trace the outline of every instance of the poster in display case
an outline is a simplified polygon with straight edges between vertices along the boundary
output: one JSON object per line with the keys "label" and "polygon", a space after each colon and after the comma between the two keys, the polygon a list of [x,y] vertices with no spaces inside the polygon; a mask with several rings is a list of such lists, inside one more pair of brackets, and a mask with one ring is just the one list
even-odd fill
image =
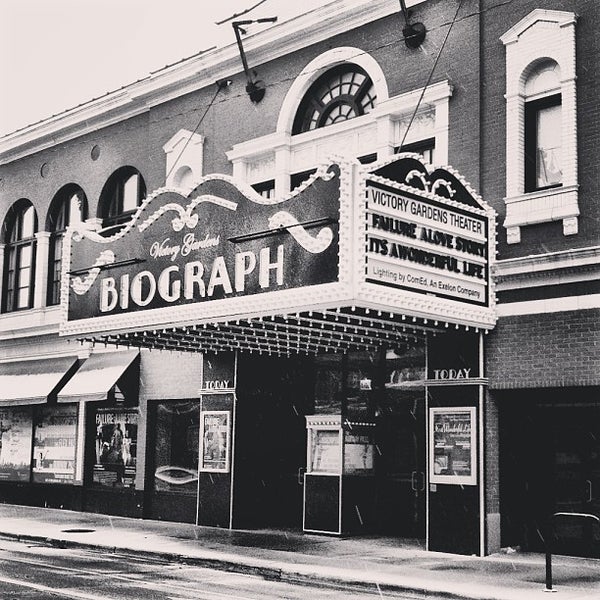
{"label": "poster in display case", "polygon": [[32,438],[33,425],[31,407],[8,407],[0,409],[0,481],[29,481],[31,466]]}
{"label": "poster in display case", "polygon": [[220,472],[225,473],[229,472],[230,466],[230,411],[201,411],[200,420],[200,455],[201,459],[200,464],[200,471],[205,472]]}
{"label": "poster in display case", "polygon": [[373,439],[374,424],[366,423],[348,422],[340,416],[317,415],[306,417],[308,433],[308,473],[334,475],[361,475],[373,473],[374,468],[375,447]]}
{"label": "poster in display case", "polygon": [[96,409],[96,458],[93,473],[93,483],[101,486],[134,488],[135,484],[137,457],[137,442],[138,412],[137,408],[127,409],[110,409]]}
{"label": "poster in display case", "polygon": [[476,407],[452,407],[450,408],[429,408],[430,422],[429,440],[430,458],[430,482],[436,484],[467,485],[477,485],[476,438]]}
{"label": "poster in display case", "polygon": [[34,427],[33,458],[33,482],[40,483],[74,484],[75,479],[76,451],[77,436],[78,408],[77,404],[65,404],[65,405],[40,408],[35,414]]}
{"label": "poster in display case", "polygon": [[310,433],[310,448],[309,473],[318,473],[341,474],[342,460],[342,456],[340,442],[340,430],[314,429]]}

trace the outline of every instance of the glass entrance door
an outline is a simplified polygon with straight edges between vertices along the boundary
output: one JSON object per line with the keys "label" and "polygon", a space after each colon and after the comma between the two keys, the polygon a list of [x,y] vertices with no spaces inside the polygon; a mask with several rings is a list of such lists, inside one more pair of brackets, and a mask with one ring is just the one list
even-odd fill
{"label": "glass entrance door", "polygon": [[380,408],[378,432],[378,476],[381,493],[380,528],[382,532],[400,537],[424,539],[425,535],[426,455],[425,444],[425,427],[424,348],[415,348],[402,353],[387,351],[385,357],[385,386]]}

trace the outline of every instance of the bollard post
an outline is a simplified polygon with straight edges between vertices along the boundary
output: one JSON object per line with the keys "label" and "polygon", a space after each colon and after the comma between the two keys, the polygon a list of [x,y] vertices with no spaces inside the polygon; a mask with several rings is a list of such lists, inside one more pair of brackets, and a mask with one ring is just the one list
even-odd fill
{"label": "bollard post", "polygon": [[546,544],[545,567],[545,584],[546,586],[544,590],[546,592],[554,592],[557,591],[553,589],[552,572],[552,556],[550,546],[549,544]]}
{"label": "bollard post", "polygon": [[557,592],[553,588],[552,565],[552,554],[554,535],[554,526],[553,519],[550,519],[546,532],[545,547],[545,587],[544,592]]}

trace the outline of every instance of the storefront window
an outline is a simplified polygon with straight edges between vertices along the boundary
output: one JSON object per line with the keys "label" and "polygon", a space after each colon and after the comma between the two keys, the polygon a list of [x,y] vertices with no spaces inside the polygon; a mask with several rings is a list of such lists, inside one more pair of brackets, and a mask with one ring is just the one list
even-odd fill
{"label": "storefront window", "polygon": [[29,481],[31,464],[32,433],[33,429],[32,422],[32,409],[28,407],[10,407],[0,409],[0,481]]}
{"label": "storefront window", "polygon": [[93,483],[101,486],[134,488],[135,484],[137,457],[137,443],[138,413],[137,409],[96,409],[96,456],[93,474]]}
{"label": "storefront window", "polygon": [[167,402],[156,405],[156,443],[154,461],[155,466],[154,487],[155,491],[171,491],[189,494],[196,494],[198,483],[200,408],[200,401],[191,401],[187,402]]}
{"label": "storefront window", "polygon": [[44,407],[37,410],[35,414],[33,453],[33,481],[37,483],[61,483],[70,484],[74,483],[75,475],[78,408],[78,404],[66,404],[60,406]]}

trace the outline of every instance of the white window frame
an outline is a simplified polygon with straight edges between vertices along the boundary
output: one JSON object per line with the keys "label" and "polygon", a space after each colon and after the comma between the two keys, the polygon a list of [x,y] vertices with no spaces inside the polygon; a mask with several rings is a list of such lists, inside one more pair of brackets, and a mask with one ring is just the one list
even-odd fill
{"label": "white window frame", "polygon": [[185,129],[181,129],[164,144],[163,149],[166,155],[166,161],[165,184],[168,187],[182,188],[186,189],[190,187],[184,183],[185,179],[190,180],[187,176],[191,170],[191,179],[192,183],[197,182],[203,176],[203,164],[204,136]]}
{"label": "white window frame", "polygon": [[[290,175],[315,168],[333,155],[347,154],[355,158],[377,153],[378,161],[393,154],[396,147],[431,138],[435,138],[435,163],[441,166],[448,163],[449,101],[453,88],[447,80],[428,86],[424,93],[419,89],[390,98],[384,74],[377,61],[364,51],[354,47],[339,47],[326,52],[311,61],[293,82],[282,104],[275,133],[235,145],[226,155],[233,165],[233,176],[237,179],[252,184],[275,179],[275,197],[280,197],[289,192]],[[346,62],[353,63],[364,69],[373,82],[377,97],[375,109],[366,114],[331,126],[309,131],[291,136],[293,121],[302,99],[316,79],[329,69]],[[405,140],[405,131],[420,100],[420,105]]]}
{"label": "white window frame", "polygon": [[[521,242],[521,226],[562,220],[564,236],[578,233],[578,218],[580,213],[578,205],[576,78],[575,13],[562,11],[536,9],[516,24],[500,38],[506,49],[506,172],[506,217],[504,224],[507,235],[507,243],[512,244]],[[561,186],[549,189],[525,192],[525,105],[527,98],[525,92],[526,81],[539,63],[545,61],[554,61],[559,65],[561,76],[561,124],[563,180]]]}

